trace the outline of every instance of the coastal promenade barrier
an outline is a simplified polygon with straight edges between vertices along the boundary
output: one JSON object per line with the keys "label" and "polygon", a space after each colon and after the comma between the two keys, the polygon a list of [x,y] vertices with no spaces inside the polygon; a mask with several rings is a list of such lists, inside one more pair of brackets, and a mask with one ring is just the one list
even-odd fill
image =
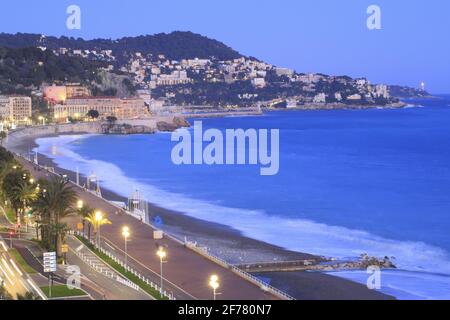
{"label": "coastal promenade barrier", "polygon": [[200,248],[195,244],[191,242],[186,242],[185,246],[190,249],[221,266],[230,270],[242,278],[256,285],[266,292],[273,294],[283,300],[296,300],[292,296],[266,283],[260,279],[241,269],[235,266],[230,264],[224,260],[208,252],[208,250],[204,248]]}
{"label": "coastal promenade barrier", "polygon": [[[231,271],[243,279],[257,286],[264,291],[272,294],[282,300],[295,300],[292,296],[270,285],[258,278],[243,270],[208,252],[208,250],[203,249],[191,242],[183,241],[172,235],[165,233],[165,236],[202,256],[226,269]],[[87,190],[74,182],[69,180],[73,185],[81,189],[82,191],[91,193],[92,195],[122,211],[124,210],[115,203],[103,198],[102,196],[91,190]],[[34,163],[31,157],[25,157],[15,152],[15,156],[20,158],[35,166],[56,176],[60,176],[57,172],[49,171],[47,167]],[[143,276],[141,274],[127,266],[130,270],[126,269],[130,272],[153,287],[157,285]],[[122,261],[106,250],[102,249],[104,254],[106,254],[115,261],[120,264],[123,266],[123,262],[117,262],[118,261]],[[159,229],[150,223],[140,221],[146,224],[155,230]],[[168,297],[175,299],[170,293],[165,292],[164,294]],[[126,213],[135,219],[137,218],[125,210]]]}

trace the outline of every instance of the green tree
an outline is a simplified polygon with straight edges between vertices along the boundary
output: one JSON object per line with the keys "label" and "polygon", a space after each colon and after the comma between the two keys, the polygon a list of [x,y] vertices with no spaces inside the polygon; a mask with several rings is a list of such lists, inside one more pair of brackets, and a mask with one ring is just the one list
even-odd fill
{"label": "green tree", "polygon": [[0,145],[3,145],[4,138],[5,140],[7,137],[7,133],[5,131],[1,131],[0,134]]}
{"label": "green tree", "polygon": [[78,213],[75,207],[77,199],[77,194],[76,192],[66,179],[57,178],[45,182],[41,185],[41,189],[38,197],[34,204],[36,211],[40,212],[41,227],[43,234],[43,242],[47,247],[49,249],[55,249],[59,257],[61,257],[61,245],[64,241],[65,235],[68,227],[60,221],[70,215]]}
{"label": "green tree", "polygon": [[15,213],[16,217],[16,221],[20,226],[22,219],[22,217],[28,205],[35,199],[36,195],[36,189],[34,185],[29,182],[30,176],[28,172],[21,169],[15,169],[17,170],[10,171],[5,177],[2,183],[2,190],[5,197],[10,202],[11,206]]}
{"label": "green tree", "polygon": [[89,110],[87,114],[88,117],[92,119],[98,119],[100,115],[98,111],[96,110]]}
{"label": "green tree", "polygon": [[[112,222],[108,220],[108,219],[101,215],[98,215],[97,212],[92,212],[85,218],[86,222],[87,220],[93,228],[95,236],[96,235],[97,235],[99,230],[101,226],[106,225],[110,225],[113,223]],[[97,245],[99,245],[98,241],[97,240]]]}
{"label": "green tree", "polygon": [[[84,205],[80,208],[78,208],[77,213],[81,218],[82,216],[83,231],[83,235],[85,235],[86,219],[88,217],[91,215],[95,214],[95,212],[96,210],[92,208],[87,205]],[[91,232],[91,224],[88,224],[88,237],[90,240]]]}

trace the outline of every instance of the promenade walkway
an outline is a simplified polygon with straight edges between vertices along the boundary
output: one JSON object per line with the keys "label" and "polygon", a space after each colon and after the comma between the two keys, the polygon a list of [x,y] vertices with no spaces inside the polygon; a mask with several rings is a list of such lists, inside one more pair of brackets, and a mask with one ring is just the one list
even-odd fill
{"label": "promenade walkway", "polygon": [[[171,293],[178,299],[192,299],[209,300],[213,298],[213,291],[208,285],[209,277],[214,274],[220,277],[220,286],[218,299],[231,300],[265,300],[280,299],[276,295],[266,291],[256,284],[245,279],[228,268],[224,267],[189,249],[183,244],[167,236],[162,240],[153,240],[153,228],[128,215],[118,213],[118,208],[109,202],[77,187],[79,198],[86,204],[103,212],[113,224],[101,227],[101,235],[103,239],[102,245],[120,255],[124,255],[124,240],[121,235],[122,226],[128,226],[131,232],[131,236],[128,243],[128,256],[140,273],[152,279],[160,275],[160,261],[156,253],[160,245],[167,251],[167,262],[163,265],[164,288]],[[19,158],[19,160],[26,169],[30,171],[35,178],[51,178],[52,174],[44,170],[36,170],[34,165],[23,159]],[[76,223],[82,221],[78,218],[69,221],[70,226],[75,229]]]}

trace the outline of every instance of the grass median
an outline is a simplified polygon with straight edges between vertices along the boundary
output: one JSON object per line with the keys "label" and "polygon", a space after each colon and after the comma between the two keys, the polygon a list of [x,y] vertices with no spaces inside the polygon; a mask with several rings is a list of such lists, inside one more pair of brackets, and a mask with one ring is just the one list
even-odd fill
{"label": "grass median", "polygon": [[132,273],[128,271],[123,267],[108,256],[96,249],[89,241],[84,238],[80,236],[76,236],[78,240],[79,240],[85,245],[101,259],[119,273],[126,278],[137,285],[143,290],[149,294],[153,297],[158,300],[169,300],[166,297],[162,298],[160,292],[156,290],[149,285],[138,277]]}
{"label": "grass median", "polygon": [[76,297],[80,297],[87,296],[87,294],[84,290],[73,288],[75,289],[70,289],[65,285],[55,285],[51,287],[51,297],[50,296],[50,287],[48,286],[41,287],[41,289],[48,298],[62,298]]}
{"label": "grass median", "polygon": [[20,266],[22,270],[28,274],[35,274],[38,272],[30,266],[24,259],[20,253],[15,249],[10,249],[9,252],[10,254],[13,258]]}

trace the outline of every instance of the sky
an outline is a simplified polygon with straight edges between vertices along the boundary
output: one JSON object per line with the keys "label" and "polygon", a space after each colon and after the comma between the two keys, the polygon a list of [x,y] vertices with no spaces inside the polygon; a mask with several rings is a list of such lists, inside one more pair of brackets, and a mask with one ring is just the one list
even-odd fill
{"label": "sky", "polygon": [[[219,40],[245,55],[252,56],[275,65],[292,68],[299,72],[319,72],[332,75],[348,75],[354,77],[366,77],[374,83],[400,84],[418,87],[423,80],[431,93],[450,93],[450,1],[446,0],[204,0],[68,0],[13,0],[0,3],[0,32],[12,33],[21,32],[39,33],[57,36],[64,35],[88,39],[97,38],[112,38],[177,31],[191,31]],[[66,10],[69,5],[78,5],[81,9],[81,30],[69,30],[66,26],[67,15]],[[371,5],[378,5],[381,10],[381,30],[368,30],[367,25],[367,8]]]}

